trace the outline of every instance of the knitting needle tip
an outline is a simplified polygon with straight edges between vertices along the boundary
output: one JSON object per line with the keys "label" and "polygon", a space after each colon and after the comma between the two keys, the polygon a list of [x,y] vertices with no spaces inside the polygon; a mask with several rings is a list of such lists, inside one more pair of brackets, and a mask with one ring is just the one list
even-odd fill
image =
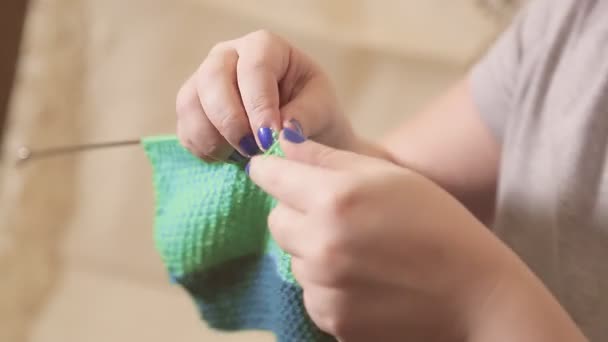
{"label": "knitting needle tip", "polygon": [[16,157],[17,155],[17,161],[16,159],[17,164],[19,164],[23,163],[28,160],[31,156],[31,150],[26,146],[20,146],[17,150]]}
{"label": "knitting needle tip", "polygon": [[34,151],[26,146],[22,146],[17,149],[17,164],[21,164],[29,160],[71,154],[92,150],[100,149],[104,149],[125,146],[140,144],[140,139],[134,139],[132,140],[113,141],[100,143],[91,143],[71,145],[59,147],[49,148]]}
{"label": "knitting needle tip", "polygon": [[28,160],[31,155],[31,150],[26,146],[22,146],[17,149],[17,157],[19,161]]}

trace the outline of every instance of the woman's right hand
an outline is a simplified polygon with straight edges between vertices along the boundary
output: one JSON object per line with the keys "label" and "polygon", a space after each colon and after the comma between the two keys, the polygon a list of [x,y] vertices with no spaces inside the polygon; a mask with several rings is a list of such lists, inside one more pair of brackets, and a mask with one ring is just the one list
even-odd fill
{"label": "woman's right hand", "polygon": [[219,43],[211,50],[196,72],[187,80],[178,93],[176,102],[177,118],[177,134],[182,144],[194,154],[207,161],[239,159],[243,156],[252,156],[270,147],[273,142],[273,132],[277,132],[286,126],[300,130],[304,135],[318,142],[334,147],[347,149],[354,137],[350,124],[342,112],[329,79],[312,60],[280,37],[265,31],[258,31],[234,40]]}

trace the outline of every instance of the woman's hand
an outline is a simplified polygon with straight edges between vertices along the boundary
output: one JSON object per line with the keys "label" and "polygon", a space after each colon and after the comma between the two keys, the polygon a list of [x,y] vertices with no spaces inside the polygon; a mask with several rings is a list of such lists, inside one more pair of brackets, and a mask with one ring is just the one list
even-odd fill
{"label": "woman's hand", "polygon": [[261,157],[252,159],[249,170],[251,179],[280,201],[269,217],[269,227],[278,244],[293,256],[292,271],[304,290],[305,305],[314,321],[324,330],[346,341],[457,341],[466,337],[476,307],[480,307],[506,268],[508,258],[504,247],[462,206],[446,192],[422,176],[384,161],[337,150],[309,141],[289,129],[284,131],[281,143],[287,159]]}
{"label": "woman's hand", "polygon": [[[547,298],[542,295],[513,295],[511,283],[527,290],[531,278],[522,263],[457,201],[435,184],[420,175],[381,160],[337,150],[309,141],[292,129],[284,129],[280,143],[287,158],[261,156],[253,158],[248,169],[252,180],[277,199],[278,204],[269,217],[269,228],[277,243],[292,256],[292,271],[303,289],[305,305],[311,317],[320,328],[344,341],[466,341],[474,335],[479,342],[488,336],[508,341],[509,335],[492,335],[499,329],[523,333],[517,329],[496,328],[501,324],[514,321],[511,303],[520,303],[514,298],[525,298],[522,311],[526,312],[530,297]],[[493,320],[492,315],[502,318]]]}
{"label": "woman's hand", "polygon": [[[243,156],[252,156],[271,146],[273,142],[273,131],[277,132],[283,127],[299,128],[305,135],[330,146],[343,147],[352,139],[352,129],[340,109],[328,78],[308,57],[281,38],[266,31],[259,31],[235,40],[219,43],[211,50],[196,72],[185,83],[177,95],[177,133],[183,145],[196,155],[208,161],[242,157],[234,153],[235,149]],[[301,127],[293,127],[292,118],[301,123]]]}

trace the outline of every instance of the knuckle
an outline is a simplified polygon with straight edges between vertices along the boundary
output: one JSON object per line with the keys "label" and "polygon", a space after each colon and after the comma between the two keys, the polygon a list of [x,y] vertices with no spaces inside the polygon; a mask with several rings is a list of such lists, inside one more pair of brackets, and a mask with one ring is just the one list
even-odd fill
{"label": "knuckle", "polygon": [[213,58],[208,58],[203,62],[199,68],[197,78],[197,82],[199,86],[203,87],[212,86],[217,79],[222,77],[225,72],[226,67],[220,60]]}
{"label": "knuckle", "polygon": [[267,29],[261,29],[251,33],[249,36],[250,39],[263,46],[269,46],[275,43],[278,39],[277,35],[276,35],[269,30]]}
{"label": "knuckle", "polygon": [[222,148],[222,142],[217,138],[212,138],[208,139],[204,139],[206,140],[202,143],[201,149],[204,154],[208,156],[216,156],[218,153]]}
{"label": "knuckle", "polygon": [[202,159],[206,160],[207,161],[215,161],[219,158],[218,153],[220,149],[218,145],[214,145],[210,144],[203,147],[199,150],[199,149],[196,150],[195,155]]}
{"label": "knuckle", "polygon": [[196,94],[189,88],[187,84],[184,84],[179,90],[176,97],[176,101],[175,108],[178,118],[184,115],[193,109],[193,107],[195,104]]}
{"label": "knuckle", "polygon": [[345,182],[336,186],[330,191],[326,193],[324,201],[322,201],[328,213],[333,219],[342,220],[353,210],[360,198],[357,186],[348,182]]}
{"label": "knuckle", "polygon": [[196,146],[193,142],[191,138],[187,137],[184,137],[179,139],[183,142],[182,143],[186,148],[188,150],[194,155],[200,158],[206,159],[206,155],[201,151],[201,149]]}
{"label": "knuckle", "polygon": [[198,83],[200,85],[213,85],[213,81],[225,75],[231,71],[230,69],[232,64],[231,61],[237,58],[235,49],[231,46],[230,42],[221,42],[212,47],[209,53],[205,59],[200,65],[197,71]]}
{"label": "knuckle", "polygon": [[344,250],[344,239],[338,234],[327,234],[328,236],[323,239],[318,245],[318,249],[316,255],[316,260],[318,264],[324,267],[334,265],[338,263]]}
{"label": "knuckle", "polygon": [[345,252],[346,248],[342,241],[324,246],[318,257],[318,265],[324,269],[324,274],[323,278],[326,285],[333,287],[341,287],[348,284],[352,278],[352,272],[350,260]]}
{"label": "knuckle", "polygon": [[[217,129],[222,119],[228,116],[229,110],[231,103],[227,102],[223,97],[220,89],[213,87],[209,87],[209,89],[202,89],[200,97],[200,102],[206,116],[212,121],[214,121],[214,125]],[[206,88],[206,84],[210,82],[204,82],[205,84],[201,84],[201,88]]]}
{"label": "knuckle", "polygon": [[224,134],[229,137],[237,143],[240,136],[239,132],[241,127],[241,121],[237,114],[232,111],[228,109],[226,109],[220,114],[220,118],[217,124],[217,128],[220,132],[220,133]]}
{"label": "knuckle", "polygon": [[225,41],[217,43],[209,50],[209,54],[208,55],[218,54],[222,54],[231,49],[231,47],[229,41]]}
{"label": "knuckle", "polygon": [[212,134],[205,134],[201,131],[196,132],[198,133],[192,132],[189,138],[190,142],[189,145],[193,147],[195,155],[206,160],[220,157],[219,153],[222,149],[224,144],[221,138],[216,135]]}
{"label": "knuckle", "polygon": [[243,48],[241,50],[247,53],[243,53],[239,61],[245,66],[250,69],[263,69],[272,68],[273,66],[271,62],[276,52],[283,46],[282,41],[279,37],[267,30],[259,30],[247,35],[243,40],[242,44]]}
{"label": "knuckle", "polygon": [[270,65],[272,58],[269,51],[264,47],[257,46],[251,49],[252,53],[244,56],[239,60],[239,68],[243,69],[247,72],[262,72],[272,70]]}

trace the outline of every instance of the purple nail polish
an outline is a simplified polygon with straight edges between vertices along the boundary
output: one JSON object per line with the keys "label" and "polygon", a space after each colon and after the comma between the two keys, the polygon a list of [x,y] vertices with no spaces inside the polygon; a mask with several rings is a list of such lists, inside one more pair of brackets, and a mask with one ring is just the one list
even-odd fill
{"label": "purple nail polish", "polygon": [[245,167],[245,171],[247,175],[249,175],[250,169],[250,162],[248,162]]}
{"label": "purple nail polish", "polygon": [[267,127],[261,127],[258,131],[258,138],[262,147],[262,149],[267,150],[273,145],[274,141],[273,132],[271,128]]}
{"label": "purple nail polish", "polygon": [[303,142],[307,139],[304,136],[295,130],[287,127],[283,129],[283,135],[285,139],[293,143],[294,143],[298,144]]}
{"label": "purple nail polish", "polygon": [[257,143],[253,135],[251,134],[250,134],[244,137],[243,137],[239,143],[239,145],[245,153],[249,155],[249,156],[253,156],[259,153],[260,151],[257,145]]}
{"label": "purple nail polish", "polygon": [[296,119],[292,119],[289,121],[300,134],[300,135],[304,135],[303,129],[300,123]]}

